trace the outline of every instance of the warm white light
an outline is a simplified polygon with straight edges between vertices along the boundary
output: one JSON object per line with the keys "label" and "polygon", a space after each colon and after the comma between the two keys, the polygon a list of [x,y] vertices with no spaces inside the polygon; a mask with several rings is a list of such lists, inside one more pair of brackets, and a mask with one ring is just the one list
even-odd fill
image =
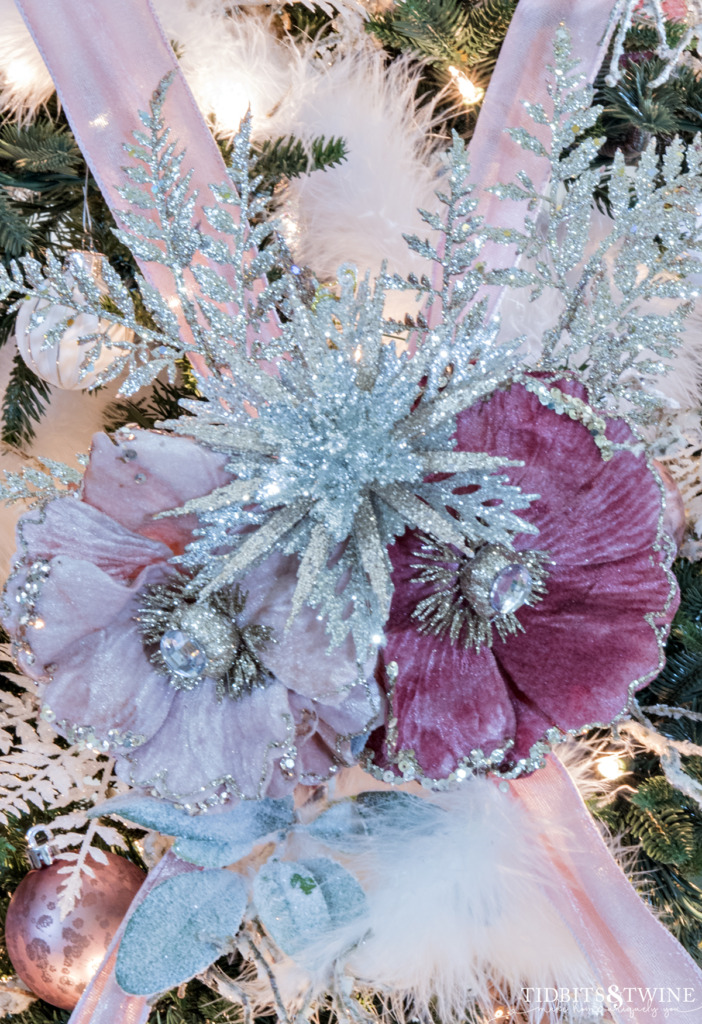
{"label": "warm white light", "polygon": [[597,769],[602,778],[610,781],[615,780],[626,773],[626,764],[619,755],[613,754],[599,759],[597,763]]}
{"label": "warm white light", "polygon": [[240,123],[252,103],[251,91],[245,83],[236,83],[229,79],[218,83],[213,82],[210,96],[212,109],[217,123],[224,131],[236,132],[239,128]]}
{"label": "warm white light", "polygon": [[482,100],[485,90],[475,85],[466,75],[452,64],[448,69],[463,100],[468,107],[476,104]]}
{"label": "warm white light", "polygon": [[31,63],[25,59],[21,58],[14,58],[8,62],[4,69],[4,77],[8,85],[12,88],[26,89],[34,85],[35,71]]}
{"label": "warm white light", "polygon": [[353,357],[356,362],[360,362],[362,358],[363,353],[361,345],[358,345],[353,352]]}

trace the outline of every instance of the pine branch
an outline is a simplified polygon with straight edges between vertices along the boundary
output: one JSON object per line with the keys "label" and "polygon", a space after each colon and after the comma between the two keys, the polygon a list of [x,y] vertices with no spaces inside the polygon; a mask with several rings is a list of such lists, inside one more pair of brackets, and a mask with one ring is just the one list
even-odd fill
{"label": "pine branch", "polygon": [[[625,52],[634,52],[638,53],[655,50],[660,43],[655,26],[645,22],[639,22],[631,27],[627,33],[624,43]],[[673,49],[679,44],[686,30],[685,22],[666,20],[665,25],[668,46]]]}
{"label": "pine branch", "polygon": [[[691,72],[677,74],[662,85],[653,90],[648,87],[660,73],[664,65],[660,58],[654,57],[640,62],[630,61],[616,87],[604,87],[596,97],[596,101],[604,103],[603,126],[608,135],[623,127],[628,128],[633,126],[651,134],[666,138],[686,132],[698,132],[702,127],[702,88]],[[694,109],[699,102],[700,110]]]}
{"label": "pine branch", "polygon": [[327,141],[324,136],[315,138],[310,146],[306,147],[301,140],[289,136],[265,141],[254,149],[253,177],[262,176],[266,182],[276,183],[281,177],[294,178],[316,171],[324,170],[342,163],[347,157],[346,145],[343,139],[332,137]]}
{"label": "pine branch", "polygon": [[189,414],[179,403],[184,398],[198,398],[198,394],[193,382],[183,368],[183,377],[175,386],[166,382],[156,381],[149,395],[132,399],[120,399],[109,404],[105,410],[103,424],[106,431],[113,432],[131,423],[143,429],[152,429],[158,422]]}
{"label": "pine branch", "polygon": [[0,161],[9,161],[15,170],[27,175],[52,173],[73,176],[83,168],[83,157],[73,137],[63,124],[58,125],[46,119],[23,126],[13,123],[5,124],[0,131]]}
{"label": "pine branch", "polygon": [[433,65],[445,69],[451,64],[462,70],[482,65],[485,72],[491,71],[500,46],[504,39],[516,6],[516,0],[487,0],[480,4],[458,0],[400,0],[393,9],[371,18],[366,27],[388,48],[412,53]]}
{"label": "pine branch", "polygon": [[33,423],[39,422],[51,397],[51,390],[48,384],[42,380],[28,367],[17,352],[14,358],[11,372],[3,400],[2,411],[2,439],[5,443],[18,447],[30,443],[35,434]]}
{"label": "pine branch", "polygon": [[30,218],[23,216],[18,207],[7,193],[0,191],[0,249],[6,262],[12,259],[16,259],[32,249],[36,242],[37,235]]}
{"label": "pine branch", "polygon": [[315,4],[293,3],[285,4],[281,9],[281,15],[285,30],[295,39],[321,41],[334,31],[333,20],[322,8]]}

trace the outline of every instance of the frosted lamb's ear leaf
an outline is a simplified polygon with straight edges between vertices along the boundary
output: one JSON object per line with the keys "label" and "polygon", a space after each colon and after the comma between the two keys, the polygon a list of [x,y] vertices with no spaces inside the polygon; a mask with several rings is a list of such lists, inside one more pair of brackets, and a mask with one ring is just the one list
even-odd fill
{"label": "frosted lamb's ear leaf", "polygon": [[170,989],[190,979],[210,965],[229,948],[240,927],[247,902],[246,885],[240,876],[228,871],[213,870],[183,875],[167,880],[151,891],[129,920],[118,951],[116,973],[117,983],[129,994],[148,996]]}
{"label": "frosted lamb's ear leaf", "polygon": [[242,802],[225,811],[194,816],[165,801],[128,794],[103,803],[91,812],[91,816],[115,814],[148,828],[177,837],[173,850],[183,860],[208,868],[223,867],[236,862],[249,854],[253,847],[275,833],[291,826],[294,819],[293,801],[291,797]]}
{"label": "frosted lamb's ear leaf", "polygon": [[325,935],[342,926],[351,924],[364,916],[366,911],[366,897],[358,881],[338,863],[328,858],[315,858],[294,862],[270,861],[262,867],[254,881],[253,900],[257,915],[273,939],[284,953],[294,956],[318,942],[324,941]]}
{"label": "frosted lamb's ear leaf", "polygon": [[389,837],[393,833],[404,836],[409,829],[414,833],[434,830],[445,813],[442,809],[416,796],[400,792],[380,792],[371,791],[359,794],[356,798],[333,804],[305,828],[307,832],[322,843],[344,850],[350,850],[371,836]]}

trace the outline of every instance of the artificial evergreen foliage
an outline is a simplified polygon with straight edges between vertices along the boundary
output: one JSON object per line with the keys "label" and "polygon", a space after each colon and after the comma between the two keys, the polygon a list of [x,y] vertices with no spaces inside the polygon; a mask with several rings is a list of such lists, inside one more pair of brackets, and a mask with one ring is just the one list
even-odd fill
{"label": "artificial evergreen foliage", "polygon": [[40,420],[50,399],[51,390],[48,384],[40,378],[26,365],[18,352],[13,359],[12,368],[3,398],[2,409],[2,439],[4,443],[17,447],[30,443],[34,435],[34,424]]}
{"label": "artificial evergreen foliage", "polygon": [[[640,21],[629,27],[624,44],[625,52],[640,53],[655,50],[659,43],[656,27],[649,23]],[[685,22],[667,19],[665,23],[666,34],[668,46],[675,47],[681,40],[686,30]]]}
{"label": "artificial evergreen foliage", "polygon": [[325,9],[314,3],[304,3],[292,2],[281,7],[280,14],[284,30],[294,38],[300,40],[321,42],[333,32],[333,25],[335,10],[327,5]]}
{"label": "artificial evergreen foliage", "polygon": [[653,57],[640,61],[631,60],[623,71],[622,76],[616,87],[603,86],[596,99],[604,106],[601,121],[601,128],[610,140],[625,139],[632,128],[637,129],[649,136],[656,135],[664,142],[676,135],[690,136],[702,130],[702,84],[688,68],[682,68],[664,84],[652,89],[650,85],[665,67],[660,59]]}
{"label": "artificial evergreen foliage", "polygon": [[452,65],[459,70],[476,70],[481,76],[490,76],[516,6],[516,0],[488,0],[478,3],[473,0],[400,0],[391,10],[370,18],[369,28],[386,47],[400,51],[409,51],[436,67],[445,70]]}
{"label": "artificial evergreen foliage", "polygon": [[[702,807],[694,800],[675,789],[664,775],[660,760],[656,755],[642,750],[628,764],[615,799],[609,802],[593,801],[590,809],[634,850],[633,877],[664,922],[694,957],[702,961]],[[677,741],[686,740],[698,745],[702,744],[702,723],[686,717],[669,717],[655,712],[656,707],[665,705],[698,714],[702,711],[702,563],[680,560],[675,567],[681,593],[681,603],[673,623],[666,651],[666,664],[660,675],[637,696],[643,712],[661,734]],[[702,783],[702,757],[683,757],[684,770],[698,783]]]}
{"label": "artificial evergreen foliage", "polygon": [[322,171],[339,164],[346,159],[347,153],[343,139],[331,137],[328,141],[323,137],[316,137],[309,146],[293,136],[287,136],[265,141],[254,148],[254,160],[252,166],[252,176],[262,178],[264,188],[270,190],[283,178],[293,178],[316,171]]}

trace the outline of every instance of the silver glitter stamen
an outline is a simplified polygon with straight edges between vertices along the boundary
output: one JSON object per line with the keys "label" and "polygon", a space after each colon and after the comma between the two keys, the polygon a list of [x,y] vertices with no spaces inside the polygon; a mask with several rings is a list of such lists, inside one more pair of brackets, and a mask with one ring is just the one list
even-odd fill
{"label": "silver glitter stamen", "polygon": [[453,644],[480,650],[483,645],[492,646],[494,630],[502,640],[523,629],[516,614],[523,605],[532,606],[541,600],[546,591],[546,581],[552,561],[546,553],[532,550],[516,551],[497,545],[485,545],[473,556],[450,545],[438,545],[426,540],[417,554],[418,561],[411,566],[418,570],[413,582],[432,585],[432,592],[419,600],[413,614],[420,632],[446,638]]}
{"label": "silver glitter stamen", "polygon": [[257,687],[266,687],[270,676],[259,656],[272,639],[271,627],[241,621],[247,596],[237,587],[212,594],[206,602],[196,603],[186,597],[187,579],[180,575],[165,583],[153,585],[145,593],[136,618],[145,643],[150,649],[150,660],[158,670],[169,676],[169,682],[177,689],[192,690],[206,677],[216,680],[218,698],[226,696],[235,699]]}

